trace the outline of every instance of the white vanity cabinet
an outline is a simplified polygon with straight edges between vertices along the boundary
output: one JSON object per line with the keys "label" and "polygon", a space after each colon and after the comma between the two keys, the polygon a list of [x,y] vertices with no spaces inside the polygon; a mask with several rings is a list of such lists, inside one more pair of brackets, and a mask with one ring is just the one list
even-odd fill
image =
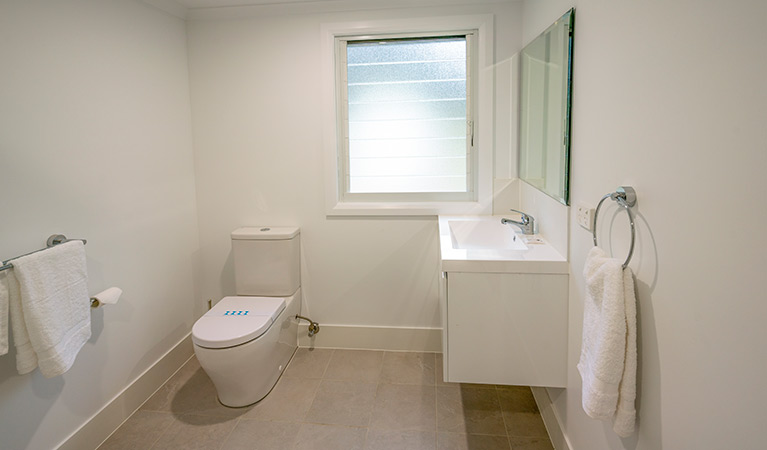
{"label": "white vanity cabinet", "polygon": [[446,272],[443,279],[443,339],[445,380],[451,382],[558,387],[565,387],[567,374],[568,298],[568,274],[497,273]]}
{"label": "white vanity cabinet", "polygon": [[508,226],[501,226],[500,216],[439,216],[441,266],[440,306],[443,330],[444,378],[449,382],[520,385],[548,387],[565,387],[567,375],[569,263],[557,250],[540,236],[515,235]]}

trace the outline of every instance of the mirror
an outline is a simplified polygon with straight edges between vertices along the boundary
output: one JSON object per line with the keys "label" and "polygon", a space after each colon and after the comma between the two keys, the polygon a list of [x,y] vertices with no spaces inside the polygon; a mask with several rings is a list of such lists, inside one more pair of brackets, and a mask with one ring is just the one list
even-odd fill
{"label": "mirror", "polygon": [[522,50],[520,60],[519,173],[521,179],[564,204],[569,205],[569,163],[571,87],[574,9],[571,9]]}

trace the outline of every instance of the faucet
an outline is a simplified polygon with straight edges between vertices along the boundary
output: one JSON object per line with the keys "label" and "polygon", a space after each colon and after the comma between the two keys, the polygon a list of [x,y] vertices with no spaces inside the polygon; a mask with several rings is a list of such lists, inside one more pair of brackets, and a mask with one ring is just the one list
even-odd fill
{"label": "faucet", "polygon": [[513,209],[509,210],[521,214],[521,220],[517,221],[505,218],[500,219],[502,224],[513,224],[517,226],[521,229],[522,233],[526,235],[530,235],[534,234],[535,226],[534,227],[535,221],[533,217],[523,212]]}

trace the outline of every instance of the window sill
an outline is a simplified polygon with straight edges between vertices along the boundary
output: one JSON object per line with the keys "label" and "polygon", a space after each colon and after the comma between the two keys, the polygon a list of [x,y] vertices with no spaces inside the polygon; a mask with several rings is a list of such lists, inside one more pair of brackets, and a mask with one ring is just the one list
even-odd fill
{"label": "window sill", "polygon": [[442,214],[454,214],[458,215],[471,214],[490,214],[490,205],[482,202],[403,202],[399,203],[355,202],[340,202],[328,207],[326,211],[326,216],[434,216]]}

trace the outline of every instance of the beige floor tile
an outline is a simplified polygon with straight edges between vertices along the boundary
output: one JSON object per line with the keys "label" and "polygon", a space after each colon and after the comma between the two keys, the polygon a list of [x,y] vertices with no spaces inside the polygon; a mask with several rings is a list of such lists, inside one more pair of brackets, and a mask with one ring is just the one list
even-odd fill
{"label": "beige floor tile", "polygon": [[313,400],[321,379],[288,379],[282,378],[274,388],[264,399],[252,406],[250,410],[242,416],[246,418],[255,418],[267,420],[278,420],[299,422],[303,420]]}
{"label": "beige floor tile", "polygon": [[460,390],[465,426],[465,433],[470,434],[506,435],[506,430],[497,393],[495,389],[491,389],[461,386]]}
{"label": "beige floor tile", "polygon": [[138,448],[149,448],[155,443],[174,420],[172,414],[164,412],[142,411],[137,411],[114,433],[99,447],[99,450],[132,450]]}
{"label": "beige floor tile", "polygon": [[244,408],[226,408],[218,402],[214,385],[194,357],[183,367],[128,420],[100,449],[225,449],[368,450],[423,450],[553,450],[529,387],[452,383],[442,381],[442,354],[320,349],[299,349],[274,390],[258,404]]}
{"label": "beige floor tile", "polygon": [[365,450],[436,450],[436,434],[432,431],[398,431],[369,429],[365,446]]}
{"label": "beige floor tile", "polygon": [[334,350],[332,349],[317,349],[299,348],[296,352],[282,377],[285,378],[296,378],[307,379],[322,378],[324,374]]}
{"label": "beige floor tile", "polygon": [[510,436],[525,437],[537,437],[548,438],[548,434],[543,421],[541,415],[537,413],[525,413],[503,412],[504,421],[506,425],[507,434]]}
{"label": "beige floor tile", "polygon": [[376,394],[376,383],[370,383],[350,381],[322,380],[318,388],[311,406],[305,417],[306,422],[336,425],[361,426],[368,426]]}
{"label": "beige floor tile", "polygon": [[510,442],[512,450],[554,450],[553,446],[548,438],[513,437],[509,437]]}
{"label": "beige floor tile", "polygon": [[394,430],[409,430],[436,431],[436,395],[434,386],[416,385],[403,385],[379,384],[375,400],[375,404],[370,423],[371,428]]}
{"label": "beige floor tile", "polygon": [[324,376],[325,379],[336,380],[378,382],[380,376],[383,360],[384,352],[380,351],[350,350],[334,350]]}
{"label": "beige floor tile", "polygon": [[380,382],[384,383],[399,384],[412,384],[433,385],[435,382],[435,353],[399,352],[385,352],[382,366]]}
{"label": "beige floor tile", "polygon": [[345,426],[303,423],[296,439],[294,450],[362,450],[364,445],[366,433],[366,428],[349,427]]}
{"label": "beige floor tile", "polygon": [[302,424],[292,422],[288,422],[266,421],[247,419],[241,419],[223,444],[222,450],[292,450],[296,436]]}
{"label": "beige floor tile", "polygon": [[438,432],[438,450],[510,450],[509,439],[505,436],[478,435]]}
{"label": "beige floor tile", "polygon": [[183,388],[198,371],[202,370],[196,357],[193,357],[183,366],[159,389],[141,406],[142,410],[171,412],[171,404],[177,392]]}
{"label": "beige floor tile", "polygon": [[151,449],[160,450],[201,450],[218,449],[233,430],[239,419],[233,418],[224,421],[219,417],[190,415],[178,416]]}
{"label": "beige floor tile", "polygon": [[502,410],[506,412],[516,412],[539,413],[537,405],[531,391],[530,387],[524,386],[498,386],[497,389]]}
{"label": "beige floor tile", "polygon": [[142,406],[140,410],[172,412],[176,416],[187,414],[205,415],[229,417],[236,417],[245,414],[250,408],[230,408],[223,405],[218,401],[216,389],[209,377],[194,359],[193,359],[173,377]]}
{"label": "beige floor tile", "polygon": [[436,386],[436,406],[437,428],[440,431],[445,431],[457,433],[466,433],[466,427],[464,418],[463,405],[461,397],[461,389],[456,385],[451,386]]}

